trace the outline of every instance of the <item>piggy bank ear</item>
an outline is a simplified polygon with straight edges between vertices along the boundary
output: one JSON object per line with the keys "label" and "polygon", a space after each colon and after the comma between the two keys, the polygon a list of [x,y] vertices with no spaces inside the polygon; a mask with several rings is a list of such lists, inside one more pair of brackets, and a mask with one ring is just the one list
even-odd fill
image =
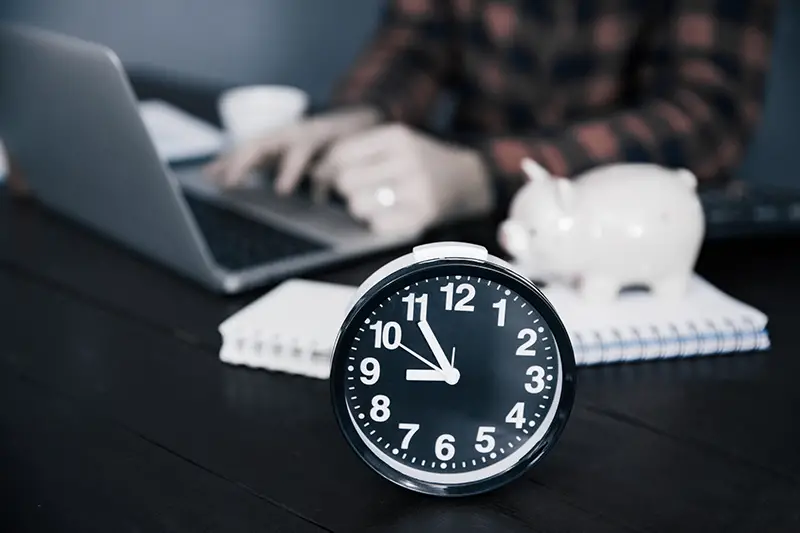
{"label": "piggy bank ear", "polygon": [[521,166],[528,179],[533,182],[543,182],[551,179],[551,174],[543,167],[530,158],[525,158],[522,162]]}
{"label": "piggy bank ear", "polygon": [[571,213],[574,205],[574,194],[575,196],[574,184],[569,180],[565,178],[560,178],[554,180],[557,203],[564,213]]}

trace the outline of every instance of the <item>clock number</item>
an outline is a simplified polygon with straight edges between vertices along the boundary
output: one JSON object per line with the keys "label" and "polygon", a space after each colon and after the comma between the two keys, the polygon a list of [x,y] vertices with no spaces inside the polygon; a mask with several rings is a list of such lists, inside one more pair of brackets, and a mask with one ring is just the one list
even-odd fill
{"label": "clock number", "polygon": [[504,421],[508,423],[514,424],[517,429],[521,429],[526,421],[524,414],[525,405],[524,402],[517,402],[507,415]]}
{"label": "clock number", "polygon": [[360,370],[363,375],[360,379],[365,385],[374,385],[378,380],[380,376],[380,364],[375,358],[369,357],[362,360],[360,364]]}
{"label": "clock number", "polygon": [[451,459],[455,456],[455,448],[453,444],[455,442],[455,438],[451,435],[447,434],[443,434],[437,438],[435,445],[435,453],[438,460],[447,461]]}
{"label": "clock number", "polygon": [[417,297],[413,292],[408,294],[400,300],[407,304],[407,308],[406,319],[409,321],[415,321],[415,304],[419,304],[420,308],[420,321],[427,321],[427,312],[428,296],[427,294],[423,294]]}
{"label": "clock number", "polygon": [[501,299],[501,300],[493,304],[492,308],[498,309],[497,326],[502,327],[505,325],[506,305],[506,299]]}
{"label": "clock number", "polygon": [[402,335],[402,330],[400,326],[397,322],[387,322],[384,326],[382,321],[377,321],[368,328],[375,331],[374,347],[379,348],[384,347],[390,350],[398,348],[401,343]]}
{"label": "clock number", "polygon": [[490,453],[494,448],[496,443],[494,437],[490,434],[495,432],[496,428],[494,427],[479,427],[477,434],[475,448],[479,453]]}
{"label": "clock number", "polygon": [[389,419],[390,415],[389,404],[390,406],[390,399],[384,395],[377,395],[372,398],[372,408],[370,411],[370,416],[373,421],[378,422],[384,422]]}
{"label": "clock number", "polygon": [[474,311],[474,306],[468,303],[475,297],[475,288],[471,285],[467,283],[460,284],[455,290],[455,294],[460,295],[466,293],[454,306],[454,285],[452,282],[439,289],[446,294],[445,309],[449,311],[451,310],[462,311]]}
{"label": "clock number", "polygon": [[531,376],[532,383],[525,383],[525,389],[528,393],[537,394],[543,391],[545,387],[545,370],[540,366],[532,366],[527,369],[526,375]]}
{"label": "clock number", "polygon": [[535,343],[537,339],[537,335],[535,330],[526,327],[519,332],[517,338],[521,340],[527,338],[527,340],[520,345],[516,352],[516,356],[536,356],[536,350],[531,348]]}
{"label": "clock number", "polygon": [[405,450],[409,448],[410,442],[415,433],[419,430],[419,424],[407,423],[399,423],[397,427],[401,430],[406,430],[407,432],[401,443],[401,449]]}

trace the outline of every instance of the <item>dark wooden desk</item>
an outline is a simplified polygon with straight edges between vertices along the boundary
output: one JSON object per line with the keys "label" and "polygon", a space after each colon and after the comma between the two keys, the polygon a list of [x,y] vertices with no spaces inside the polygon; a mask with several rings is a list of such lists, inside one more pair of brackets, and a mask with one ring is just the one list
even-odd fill
{"label": "dark wooden desk", "polygon": [[[710,244],[703,251],[698,270],[716,285],[769,313],[773,349],[766,353],[581,369],[575,412],[557,449],[522,480],[494,493],[463,500],[439,500],[406,492],[375,475],[349,451],[332,418],[326,382],[225,366],[218,359],[217,323],[261,293],[230,298],[215,296],[29,202],[12,201],[0,187],[0,518],[0,531],[300,531],[440,531],[764,532],[800,530],[800,344],[796,339],[800,293],[800,237]],[[355,284],[391,256],[383,256],[325,274],[320,278]],[[431,238],[461,238],[485,242],[491,231],[484,227],[455,229]]]}

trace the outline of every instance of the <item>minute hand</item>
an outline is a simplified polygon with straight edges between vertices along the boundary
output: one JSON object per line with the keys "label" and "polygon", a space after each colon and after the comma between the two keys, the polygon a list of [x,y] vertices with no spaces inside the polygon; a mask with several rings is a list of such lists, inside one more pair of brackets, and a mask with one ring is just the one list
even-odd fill
{"label": "minute hand", "polygon": [[420,321],[417,325],[422,333],[437,362],[442,370],[446,372],[448,370],[452,368],[444,352],[435,335],[427,322],[428,321]]}

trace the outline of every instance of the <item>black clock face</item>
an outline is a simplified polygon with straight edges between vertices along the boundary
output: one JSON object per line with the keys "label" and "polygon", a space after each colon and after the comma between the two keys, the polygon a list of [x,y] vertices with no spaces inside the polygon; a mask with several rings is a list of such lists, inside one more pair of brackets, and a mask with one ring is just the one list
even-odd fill
{"label": "black clock face", "polygon": [[496,269],[467,263],[458,266],[449,262],[418,269],[392,281],[369,297],[348,322],[336,350],[334,366],[334,392],[340,420],[355,448],[381,473],[400,483],[457,492],[457,487],[479,486],[511,471],[523,469],[539,456],[559,432],[572,401],[562,401],[567,390],[571,394],[573,362],[570,350],[566,384],[562,349],[568,344],[563,327],[536,290]]}

